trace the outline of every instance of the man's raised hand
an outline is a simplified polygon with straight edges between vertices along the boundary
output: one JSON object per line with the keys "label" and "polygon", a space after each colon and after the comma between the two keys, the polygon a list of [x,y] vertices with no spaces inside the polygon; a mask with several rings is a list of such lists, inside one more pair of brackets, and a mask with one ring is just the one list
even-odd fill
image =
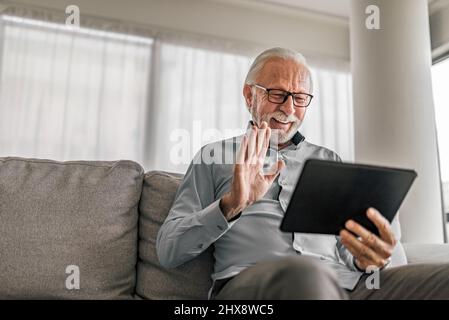
{"label": "man's raised hand", "polygon": [[259,128],[253,125],[248,135],[244,135],[237,156],[237,162],[234,167],[233,179],[230,191],[223,196],[220,202],[220,207],[227,220],[231,219],[247,207],[264,196],[273,182],[286,164],[281,160],[277,161],[272,167],[269,174],[264,174],[263,169],[264,160],[268,149],[271,134],[271,130],[264,120]]}

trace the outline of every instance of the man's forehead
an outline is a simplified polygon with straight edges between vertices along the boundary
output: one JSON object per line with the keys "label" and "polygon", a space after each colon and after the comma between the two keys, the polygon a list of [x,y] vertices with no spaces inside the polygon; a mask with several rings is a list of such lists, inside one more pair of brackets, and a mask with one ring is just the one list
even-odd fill
{"label": "man's forehead", "polygon": [[266,62],[261,70],[258,75],[258,80],[263,81],[267,84],[266,85],[280,82],[283,83],[289,83],[296,86],[305,87],[309,85],[309,70],[305,66],[294,61],[289,59],[271,59]]}

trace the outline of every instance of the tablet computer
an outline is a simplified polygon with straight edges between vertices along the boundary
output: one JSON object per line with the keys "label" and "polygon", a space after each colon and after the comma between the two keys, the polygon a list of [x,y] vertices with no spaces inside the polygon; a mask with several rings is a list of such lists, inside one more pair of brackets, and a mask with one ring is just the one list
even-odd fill
{"label": "tablet computer", "polygon": [[357,222],[375,234],[379,235],[377,228],[366,216],[366,210],[370,207],[374,207],[391,223],[417,175],[414,170],[401,169],[349,163],[313,159],[306,161],[280,226],[281,231],[289,232],[331,234],[338,235],[347,220],[351,219]]}

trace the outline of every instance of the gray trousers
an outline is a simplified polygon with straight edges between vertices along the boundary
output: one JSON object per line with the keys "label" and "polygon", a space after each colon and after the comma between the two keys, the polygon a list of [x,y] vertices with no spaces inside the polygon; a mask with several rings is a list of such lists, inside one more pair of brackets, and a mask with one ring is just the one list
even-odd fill
{"label": "gray trousers", "polygon": [[363,276],[354,290],[350,291],[340,287],[337,281],[337,275],[330,267],[321,263],[318,259],[302,256],[296,256],[257,264],[244,270],[239,274],[229,280],[218,280],[210,298],[220,300],[233,300],[248,299],[263,300],[342,299],[449,299],[449,264],[416,264],[382,270],[379,275],[379,284],[378,288],[366,285],[367,281],[372,284],[367,274]]}

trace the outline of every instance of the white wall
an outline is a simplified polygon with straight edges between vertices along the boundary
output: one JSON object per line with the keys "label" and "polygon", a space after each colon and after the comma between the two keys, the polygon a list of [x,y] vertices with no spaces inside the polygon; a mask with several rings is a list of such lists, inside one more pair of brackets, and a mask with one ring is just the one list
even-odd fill
{"label": "white wall", "polygon": [[255,5],[244,7],[229,3],[207,0],[78,0],[20,0],[10,2],[50,8],[63,11],[67,5],[75,4],[80,7],[82,24],[82,14],[118,19],[135,23],[144,24],[217,37],[226,39],[253,43],[263,48],[274,46],[281,46],[290,47],[302,51],[305,55],[323,58],[335,58],[349,61],[349,35],[348,24],[344,20],[320,18],[313,17],[308,13],[297,10],[276,10],[271,7]]}
{"label": "white wall", "polygon": [[[426,0],[351,0],[351,54],[352,60],[355,133],[355,157],[358,161],[397,167],[413,168],[417,171],[418,177],[401,207],[400,214],[404,242],[433,243],[443,242],[444,236],[443,232],[440,182],[437,153],[435,119],[431,82],[431,57],[429,23]],[[381,13],[381,30],[370,30],[365,27],[365,8],[370,4],[378,5]]]}

